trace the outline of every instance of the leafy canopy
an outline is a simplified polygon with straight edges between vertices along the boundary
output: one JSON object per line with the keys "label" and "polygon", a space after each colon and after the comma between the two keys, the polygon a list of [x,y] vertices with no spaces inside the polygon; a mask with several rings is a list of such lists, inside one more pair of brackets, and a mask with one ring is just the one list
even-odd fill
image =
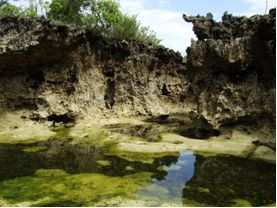
{"label": "leafy canopy", "polygon": [[151,44],[155,46],[160,45],[160,40],[156,38],[156,34],[147,27],[141,26],[141,23],[137,20],[137,16],[131,16],[121,12],[119,3],[114,0],[52,0],[51,2],[46,0],[29,0],[29,7],[24,9],[15,6],[9,3],[8,0],[0,0],[0,16],[24,16],[31,17],[44,16],[51,20],[67,24],[73,24],[79,26],[83,26],[94,29],[102,35],[108,37],[123,40],[133,40],[147,44]]}

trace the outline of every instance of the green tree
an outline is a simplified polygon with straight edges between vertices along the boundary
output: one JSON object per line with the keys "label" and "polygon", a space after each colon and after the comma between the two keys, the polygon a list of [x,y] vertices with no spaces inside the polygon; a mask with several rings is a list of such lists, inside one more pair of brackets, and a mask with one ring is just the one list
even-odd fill
{"label": "green tree", "polygon": [[84,26],[93,29],[102,35],[110,38],[139,41],[139,42],[156,45],[160,44],[160,40],[156,38],[156,34],[147,27],[143,27],[139,21],[138,21],[136,16],[130,16],[121,12],[119,3],[114,0],[52,0],[51,4],[48,0],[29,0],[29,7],[23,10],[11,4],[6,0],[0,0],[0,16],[22,16],[35,17],[45,15],[48,19],[67,24],[74,24],[78,26]]}
{"label": "green tree", "polygon": [[156,34],[147,27],[142,27],[140,23],[137,19],[137,16],[130,16],[121,12],[120,9],[120,5],[116,1],[112,0],[89,0],[90,10],[90,15],[93,16],[92,20],[94,27],[104,35],[107,36],[118,39],[132,40],[136,40],[145,43],[150,43],[157,46],[160,42],[160,40],[156,38]]}
{"label": "green tree", "polygon": [[0,7],[7,3],[7,0],[0,0]]}
{"label": "green tree", "polygon": [[0,16],[18,16],[22,14],[22,10],[16,6],[13,5],[5,1],[3,1],[2,3],[1,1],[0,10]]}
{"label": "green tree", "polygon": [[112,33],[111,35],[119,39],[123,39],[136,40],[139,36],[140,25],[139,24],[137,20],[136,16],[130,16],[123,14],[119,17],[119,20],[114,24],[113,29],[111,32]]}
{"label": "green tree", "polygon": [[59,21],[66,23],[71,23],[79,25],[81,24],[82,17],[81,10],[82,5],[84,4],[84,0],[52,0],[52,2],[49,6],[49,11],[47,12],[47,16],[51,19]]}

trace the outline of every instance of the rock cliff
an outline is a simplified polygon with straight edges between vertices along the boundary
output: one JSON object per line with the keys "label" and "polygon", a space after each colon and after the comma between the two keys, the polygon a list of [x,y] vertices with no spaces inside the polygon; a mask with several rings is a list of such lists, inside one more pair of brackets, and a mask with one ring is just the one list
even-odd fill
{"label": "rock cliff", "polygon": [[[0,19],[0,108],[11,111],[18,110],[23,110],[24,117],[36,120],[60,120],[73,119],[74,115],[98,117],[105,116],[112,117],[116,116],[155,115],[186,111],[193,103],[189,101],[186,91],[185,67],[182,56],[178,53],[163,47],[155,48],[138,43],[105,39],[96,35],[92,31],[73,28],[68,26],[56,25],[42,19],[24,19],[7,17]],[[188,98],[188,102],[184,101]]]}
{"label": "rock cliff", "polygon": [[276,30],[275,26],[276,20],[275,13],[275,9],[271,9],[269,15],[257,15],[249,18],[245,17],[235,17],[227,13],[224,14],[220,23],[213,20],[209,13],[206,17],[200,16],[183,16],[184,20],[193,23],[193,29],[199,40],[192,42],[191,47],[187,48],[188,61],[187,66],[188,70],[186,75],[191,87],[191,95],[195,96],[197,100],[198,112],[214,125],[219,126],[240,121],[242,120],[251,122],[260,121],[264,118],[275,121],[275,98],[276,89],[275,85],[276,69]]}
{"label": "rock cliff", "polygon": [[198,118],[208,125],[218,127],[242,121],[260,121],[265,118],[271,122],[275,120],[275,69],[276,45],[275,10],[271,10],[269,15],[261,15],[248,18],[244,17],[234,17],[228,13],[224,14],[221,22],[214,21],[211,15],[191,17],[184,15],[185,21],[193,23],[195,32],[198,38],[187,50],[187,63],[180,54],[163,47],[154,47],[132,42],[113,40],[98,36],[93,31],[55,24],[43,19],[33,19],[6,17],[0,19],[0,108],[2,112],[11,111],[17,111],[21,113],[21,117],[38,121],[46,120],[57,122],[64,122],[71,121],[78,117],[91,117],[138,116],[136,115],[151,116],[179,113],[183,114],[191,111],[196,112]]}

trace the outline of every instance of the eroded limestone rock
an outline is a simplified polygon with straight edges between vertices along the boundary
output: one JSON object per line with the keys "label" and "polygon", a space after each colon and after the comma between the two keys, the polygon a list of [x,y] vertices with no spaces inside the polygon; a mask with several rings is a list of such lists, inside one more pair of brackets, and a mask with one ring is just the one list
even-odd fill
{"label": "eroded limestone rock", "polygon": [[198,41],[193,41],[191,46],[187,50],[188,56],[187,58],[188,78],[191,82],[191,93],[196,97],[198,105],[198,113],[204,116],[209,122],[215,126],[220,126],[231,123],[239,123],[241,119],[248,120],[249,122],[261,120],[265,118],[274,123],[275,117],[275,104],[276,90],[275,83],[276,65],[275,60],[276,54],[275,50],[276,46],[275,36],[276,32],[275,24],[276,20],[275,15],[275,9],[272,9],[269,15],[257,15],[249,18],[245,17],[235,17],[227,13],[224,14],[221,22],[217,22],[210,16],[205,17],[201,16],[191,17],[184,15],[185,21],[192,22],[194,31],[198,38]]}
{"label": "eroded limestone rock", "polygon": [[106,39],[95,35],[93,31],[61,25],[57,25],[43,19],[31,19],[10,17],[0,18],[0,108],[10,111],[26,110],[26,117],[41,121],[46,120],[52,115],[62,116],[72,112],[81,116],[101,117],[106,116],[117,116],[164,114],[171,112],[183,112],[188,108],[189,102],[184,102],[186,91],[185,66],[180,54],[163,47],[154,48],[139,43]]}

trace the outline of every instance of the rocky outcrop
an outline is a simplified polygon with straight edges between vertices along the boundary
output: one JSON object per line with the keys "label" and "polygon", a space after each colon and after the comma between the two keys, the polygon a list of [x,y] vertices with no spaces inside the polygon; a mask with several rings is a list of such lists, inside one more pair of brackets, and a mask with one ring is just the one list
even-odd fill
{"label": "rocky outcrop", "polygon": [[184,15],[185,20],[193,23],[195,32],[198,38],[187,51],[187,63],[184,63],[183,58],[180,54],[163,47],[156,48],[133,42],[113,40],[99,36],[92,31],[68,26],[55,24],[45,19],[33,19],[10,17],[0,18],[0,111],[22,111],[22,118],[28,118],[37,121],[46,120],[56,122],[68,122],[73,123],[77,117],[95,117],[135,116],[139,115],[148,116],[155,116],[164,115],[166,120],[170,114],[185,114],[191,112],[195,125],[189,133],[201,137],[205,135],[217,135],[218,131],[213,129],[236,122],[268,120],[272,123],[275,118],[275,65],[276,49],[275,32],[275,10],[271,10],[269,15],[247,17],[234,17],[228,13],[224,14],[221,22],[214,21],[212,15],[191,17]]}
{"label": "rocky outcrop", "polygon": [[185,66],[181,55],[163,47],[156,48],[133,42],[111,40],[98,36],[92,31],[55,24],[43,19],[32,19],[7,17],[0,20],[0,109],[11,110],[24,110],[24,117],[36,120],[48,120],[52,121],[71,120],[77,115],[82,116],[104,116],[155,115],[186,111],[190,102],[186,92]]}
{"label": "rocky outcrop", "polygon": [[275,85],[276,67],[276,42],[275,37],[276,31],[275,24],[276,20],[275,15],[275,9],[272,9],[268,15],[247,17],[235,17],[227,13],[224,14],[220,23],[213,20],[210,13],[205,17],[201,16],[191,17],[184,15],[184,20],[188,22],[192,22],[194,31],[198,38],[198,41],[193,41],[191,46],[187,50],[187,78],[191,85],[191,94],[196,97],[198,105],[198,113],[205,117],[207,120],[215,126],[220,126],[241,121],[260,121],[264,118],[269,119],[272,123],[275,119],[275,99],[276,89]]}

